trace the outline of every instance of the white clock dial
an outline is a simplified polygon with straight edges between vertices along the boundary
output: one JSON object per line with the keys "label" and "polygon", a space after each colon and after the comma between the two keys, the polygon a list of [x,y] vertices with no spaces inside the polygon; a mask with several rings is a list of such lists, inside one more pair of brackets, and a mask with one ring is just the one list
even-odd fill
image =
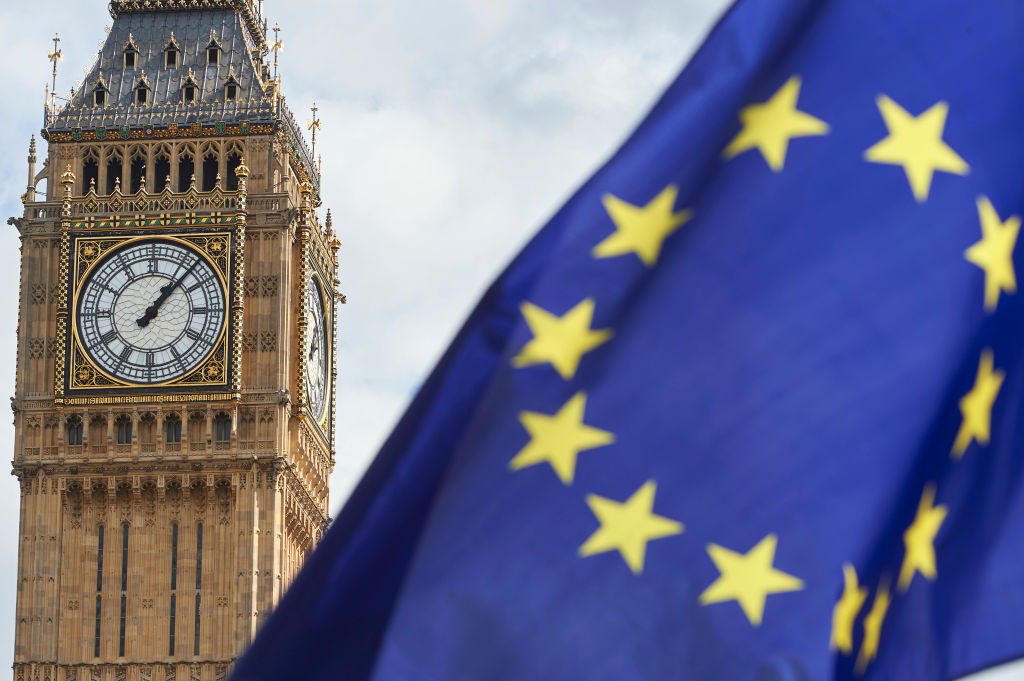
{"label": "white clock dial", "polygon": [[326,398],[328,354],[326,326],[323,298],[316,277],[311,275],[307,283],[307,328],[306,373],[307,399],[312,413],[317,420],[323,416]]}
{"label": "white clock dial", "polygon": [[159,384],[179,378],[196,368],[214,349],[224,329],[226,314],[225,288],[214,267],[189,246],[172,241],[155,239],[134,242],[105,256],[91,271],[78,296],[76,315],[79,336],[86,352],[96,365],[113,377],[136,384]]}

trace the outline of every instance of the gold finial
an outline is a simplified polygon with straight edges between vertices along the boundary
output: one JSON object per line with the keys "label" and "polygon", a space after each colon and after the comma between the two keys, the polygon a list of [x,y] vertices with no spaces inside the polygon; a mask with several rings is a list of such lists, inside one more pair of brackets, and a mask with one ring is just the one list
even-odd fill
{"label": "gold finial", "polygon": [[222,177],[220,172],[218,170],[215,180],[215,188],[220,188],[222,183]]}
{"label": "gold finial", "polygon": [[169,173],[166,178],[164,186],[162,191],[171,192],[172,178]]}
{"label": "gold finial", "polygon": [[189,191],[196,191],[196,177],[194,173],[191,175],[190,182]]}
{"label": "gold finial", "polygon": [[66,170],[61,177],[61,183],[65,188],[66,192],[70,192],[75,180],[75,175],[70,164],[69,163]]}
{"label": "gold finial", "polygon": [[278,79],[278,54],[282,51],[284,46],[282,41],[279,38],[280,28],[276,21],[275,26],[273,30],[275,34],[275,38],[274,42],[271,46],[271,49],[274,55],[274,77],[275,83]]}
{"label": "gold finial", "polygon": [[241,180],[248,177],[250,172],[249,168],[246,166],[244,156],[240,160],[239,166],[235,169],[235,173],[237,177]]}
{"label": "gold finial", "polygon": [[63,61],[63,56],[62,51],[58,49],[60,41],[59,34],[56,33],[52,40],[54,44],[53,50],[48,51],[48,58],[52,65],[52,83],[49,89],[48,96],[51,112],[55,111],[55,101],[57,66],[59,61]]}
{"label": "gold finial", "polygon": [[312,131],[312,149],[311,153],[314,158],[316,157],[316,146],[317,132],[321,127],[321,122],[317,115],[318,111],[319,110],[315,101],[314,102],[311,108],[313,119],[307,122],[307,128]]}
{"label": "gold finial", "polygon": [[120,176],[115,176],[114,194],[115,193],[120,193],[121,191],[121,180]]}
{"label": "gold finial", "polygon": [[89,192],[95,194],[96,192],[96,178],[91,176],[90,181]]}

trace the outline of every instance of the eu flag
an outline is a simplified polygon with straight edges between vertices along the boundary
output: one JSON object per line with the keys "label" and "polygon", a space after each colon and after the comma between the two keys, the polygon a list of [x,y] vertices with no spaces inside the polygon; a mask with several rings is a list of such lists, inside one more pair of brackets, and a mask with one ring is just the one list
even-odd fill
{"label": "eu flag", "polygon": [[1016,252],[1024,195],[1022,1],[936,2],[929,0],[739,0],[622,149],[549,222],[489,290],[417,397],[350,501],[235,671],[235,679],[620,680],[702,679],[751,681],[844,679],[942,681],[1024,654],[1024,435],[1020,428],[1024,374],[1024,308],[1016,287]]}

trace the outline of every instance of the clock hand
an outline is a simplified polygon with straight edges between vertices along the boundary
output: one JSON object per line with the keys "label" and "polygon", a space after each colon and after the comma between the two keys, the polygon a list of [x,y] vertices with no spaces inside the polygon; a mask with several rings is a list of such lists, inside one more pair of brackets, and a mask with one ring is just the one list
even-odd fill
{"label": "clock hand", "polygon": [[199,263],[198,257],[190,268],[179,278],[175,281],[161,288],[161,294],[153,304],[145,312],[144,316],[138,319],[137,323],[140,328],[144,328],[149,325],[150,321],[156,317],[160,308],[166,301],[177,287],[181,285],[185,279],[191,274]]}
{"label": "clock hand", "polygon": [[314,337],[311,344],[311,348],[309,354],[309,358],[312,359],[318,348],[318,338]]}

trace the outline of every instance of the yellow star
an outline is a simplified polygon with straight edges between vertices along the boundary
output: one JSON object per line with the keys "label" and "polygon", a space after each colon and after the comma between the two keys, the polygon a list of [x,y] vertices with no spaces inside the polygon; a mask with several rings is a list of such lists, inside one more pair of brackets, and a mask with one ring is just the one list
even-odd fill
{"label": "yellow star", "polygon": [[701,595],[699,601],[703,605],[736,600],[753,626],[761,625],[767,595],[803,590],[803,581],[772,566],[777,544],[777,535],[769,534],[744,555],[715,544],[709,544],[707,551],[721,574]]}
{"label": "yellow star", "polygon": [[693,216],[690,210],[674,211],[678,188],[674,185],[670,185],[644,207],[635,206],[607,193],[603,198],[603,205],[616,227],[616,231],[599,243],[591,253],[597,258],[607,258],[634,252],[648,266],[653,266],[657,260],[664,241],[667,237]]}
{"label": "yellow star", "polygon": [[773,172],[780,172],[783,168],[789,142],[792,138],[824,135],[829,132],[828,124],[796,108],[802,79],[794,74],[767,102],[748,105],[738,115],[744,127],[726,148],[723,154],[724,158],[731,159],[744,151],[757,147]]}
{"label": "yellow star", "polygon": [[991,420],[991,411],[1005,377],[1004,371],[1000,370],[993,371],[994,360],[992,350],[988,348],[982,352],[975,383],[971,391],[960,400],[959,405],[962,416],[962,422],[953,445],[952,452],[953,459],[961,459],[972,441],[977,441],[980,446],[987,446],[990,440]]}
{"label": "yellow star", "polygon": [[856,664],[856,673],[861,676],[869,663],[877,657],[880,641],[881,629],[891,601],[889,591],[889,586],[886,580],[878,589],[871,609],[864,619],[864,636]]}
{"label": "yellow star", "polygon": [[985,271],[985,309],[990,312],[996,309],[1001,291],[1011,294],[1016,293],[1016,284],[1015,271],[1012,257],[1021,224],[1021,218],[1015,215],[1002,222],[987,196],[977,198],[977,203],[983,238],[965,251],[965,258]]}
{"label": "yellow star", "polygon": [[614,441],[614,434],[584,424],[583,419],[586,401],[586,393],[580,392],[573,397],[553,416],[525,411],[520,413],[519,420],[531,436],[531,441],[510,461],[510,469],[517,470],[547,461],[564,484],[572,484],[578,454],[582,451],[609,444]]}
{"label": "yellow star", "polygon": [[833,611],[831,647],[849,655],[853,648],[853,629],[855,621],[868,595],[868,590],[859,586],[856,571],[853,565],[847,564],[843,565],[844,582],[844,590]]}
{"label": "yellow star", "polygon": [[534,336],[512,360],[513,366],[522,367],[549,362],[565,380],[571,379],[575,374],[582,356],[605,342],[613,335],[611,330],[591,330],[591,326],[595,304],[594,299],[586,298],[560,318],[528,302],[521,303],[521,311]]}
{"label": "yellow star", "polygon": [[913,522],[903,535],[906,552],[899,575],[898,586],[901,592],[906,592],[910,585],[915,574],[919,572],[927,579],[934,580],[937,574],[934,541],[938,531],[948,512],[947,506],[933,506],[936,490],[934,484],[929,484],[925,489]]}
{"label": "yellow star", "polygon": [[644,484],[626,502],[621,503],[592,494],[587,496],[587,503],[602,525],[597,529],[579,549],[579,556],[586,557],[614,550],[618,551],[633,573],[639,575],[643,570],[647,543],[653,540],[682,533],[685,527],[678,522],[652,513],[657,484],[652,480]]}
{"label": "yellow star", "polygon": [[877,97],[877,104],[889,132],[888,136],[869,148],[865,153],[866,161],[903,166],[913,193],[918,202],[924,202],[928,196],[933,175],[936,169],[959,175],[966,175],[969,170],[968,164],[942,140],[949,104],[940,101],[917,117],[912,116],[897,103],[885,95]]}

